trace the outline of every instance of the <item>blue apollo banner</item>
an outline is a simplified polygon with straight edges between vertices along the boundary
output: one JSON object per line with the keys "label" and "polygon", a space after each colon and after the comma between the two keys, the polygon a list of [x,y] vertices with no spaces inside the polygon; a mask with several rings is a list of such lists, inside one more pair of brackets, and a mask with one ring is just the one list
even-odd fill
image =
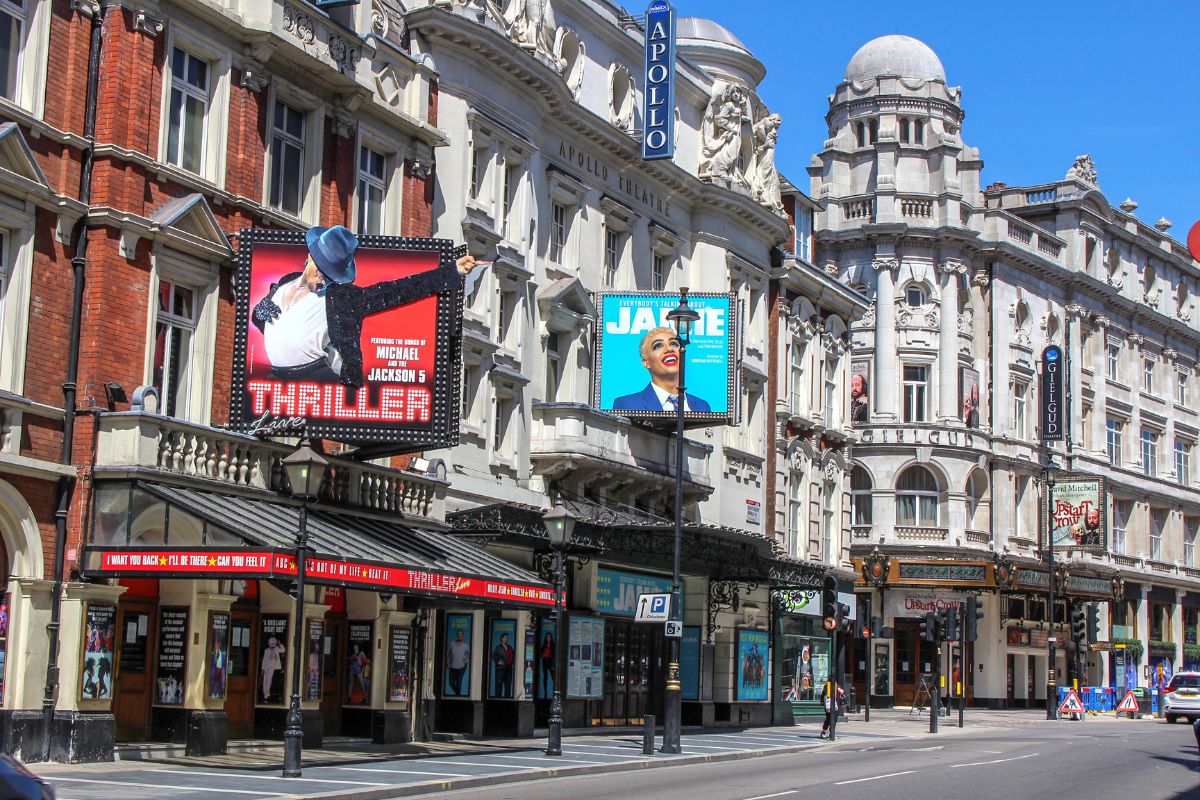
{"label": "blue apollo banner", "polygon": [[670,159],[674,153],[674,99],[676,32],[675,11],[667,0],[654,0],[646,12],[643,121],[643,160]]}

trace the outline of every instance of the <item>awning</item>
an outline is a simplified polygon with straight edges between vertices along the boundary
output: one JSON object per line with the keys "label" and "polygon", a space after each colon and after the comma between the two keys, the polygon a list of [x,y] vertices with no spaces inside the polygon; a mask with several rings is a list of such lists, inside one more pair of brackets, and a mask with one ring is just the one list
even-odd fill
{"label": "awning", "polygon": [[[386,592],[540,607],[554,606],[554,589],[530,572],[444,533],[416,529],[394,522],[359,516],[319,505],[309,507],[307,525],[309,555],[306,561],[305,580],[315,583]],[[100,577],[227,578],[293,579],[296,573],[295,546],[301,506],[265,499],[138,481],[136,487],[220,530],[216,536],[205,533],[204,543],[217,538],[224,546],[191,545],[167,541],[165,546],[89,546],[85,548],[84,573]],[[230,546],[237,539],[245,545]]]}

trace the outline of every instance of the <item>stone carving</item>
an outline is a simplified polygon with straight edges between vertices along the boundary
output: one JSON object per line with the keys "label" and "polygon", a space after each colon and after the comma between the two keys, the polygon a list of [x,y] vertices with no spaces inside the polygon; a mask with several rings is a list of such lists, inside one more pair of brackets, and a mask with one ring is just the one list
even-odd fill
{"label": "stone carving", "polygon": [[745,177],[739,165],[741,155],[743,127],[751,121],[744,88],[718,80],[714,85],[703,123],[699,175],[703,179],[708,179],[732,187],[748,188]]}
{"label": "stone carving", "polygon": [[1158,221],[1154,223],[1154,227],[1164,234],[1173,226],[1173,222],[1164,217],[1160,217]]}
{"label": "stone carving", "polygon": [[899,260],[893,257],[881,257],[873,260],[872,265],[876,271],[889,270],[895,270],[899,268]]}
{"label": "stone carving", "polygon": [[359,50],[355,48],[345,39],[337,34],[331,33],[329,37],[328,46],[329,57],[337,64],[340,71],[345,72],[354,70],[359,57]]}
{"label": "stone carving", "polygon": [[969,305],[961,310],[958,321],[958,332],[972,337],[974,333],[974,311]]}
{"label": "stone carving", "polygon": [[1066,175],[1066,180],[1078,179],[1094,186],[1099,187],[1097,172],[1093,161],[1090,154],[1082,154],[1076,158],[1073,165],[1068,171]]}
{"label": "stone carving", "polygon": [[853,324],[853,327],[873,327],[875,323],[875,309],[874,305],[870,305],[859,321]]}
{"label": "stone carving", "polygon": [[781,118],[780,114],[768,114],[757,121],[753,126],[755,145],[755,165],[751,196],[760,203],[781,213],[784,211],[781,196],[781,187],[775,161],[776,145]]}
{"label": "stone carving", "polygon": [[827,483],[835,483],[840,475],[840,470],[835,460],[831,458],[826,461],[824,468],[824,478]]}
{"label": "stone carving", "polygon": [[389,20],[384,8],[378,0],[373,0],[371,10],[370,27],[373,34],[381,38],[385,38],[389,29]]}
{"label": "stone carving", "polygon": [[573,96],[578,97],[582,82],[584,68],[586,61],[586,46],[576,32],[566,27],[560,27],[557,32],[555,42],[554,54],[560,69],[562,76]]}
{"label": "stone carving", "polygon": [[283,29],[294,36],[302,43],[306,45],[312,44],[316,41],[315,22],[311,16],[295,10],[289,6],[285,6],[283,16]]}
{"label": "stone carving", "polygon": [[553,56],[554,43],[557,27],[549,0],[510,0],[503,17],[511,39],[525,49]]}

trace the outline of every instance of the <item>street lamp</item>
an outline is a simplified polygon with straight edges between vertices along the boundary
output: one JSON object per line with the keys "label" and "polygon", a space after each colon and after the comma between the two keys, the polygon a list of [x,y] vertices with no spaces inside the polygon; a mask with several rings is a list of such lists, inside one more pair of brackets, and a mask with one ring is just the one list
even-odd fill
{"label": "street lamp", "polygon": [[[673,568],[670,619],[677,620],[681,611],[680,561],[683,515],[684,428],[686,404],[685,376],[686,350],[693,326],[700,318],[700,314],[687,304],[687,288],[680,288],[680,304],[666,316],[674,329],[678,346],[678,377],[675,402],[676,412],[676,448]],[[669,637],[669,652],[664,701],[664,732],[661,753],[680,754],[681,689],[679,676],[680,642],[679,637]]]}
{"label": "street lamp", "polygon": [[328,466],[328,461],[306,444],[283,460],[282,465],[287,476],[292,496],[301,500],[299,523],[296,545],[296,584],[291,698],[284,735],[285,743],[283,777],[300,777],[302,773],[301,757],[303,736],[300,691],[300,674],[303,668],[304,586],[307,537],[307,504],[317,497]]}
{"label": "street lamp", "polygon": [[551,547],[555,553],[554,593],[555,603],[552,617],[555,641],[553,675],[554,688],[552,697],[548,729],[548,743],[545,753],[549,756],[561,756],[562,719],[561,678],[561,619],[563,607],[564,567],[564,551],[571,538],[576,518],[560,504],[556,505],[543,515],[543,521]]}
{"label": "street lamp", "polygon": [[1053,496],[1056,483],[1056,474],[1060,468],[1051,455],[1047,453],[1047,458],[1042,470],[1043,480],[1046,487],[1045,507],[1048,511],[1041,523],[1046,540],[1048,609],[1047,614],[1049,633],[1047,638],[1048,652],[1046,718],[1051,720],[1056,718],[1056,641],[1054,625],[1055,621],[1055,573],[1053,547],[1053,527],[1048,522],[1053,512]]}

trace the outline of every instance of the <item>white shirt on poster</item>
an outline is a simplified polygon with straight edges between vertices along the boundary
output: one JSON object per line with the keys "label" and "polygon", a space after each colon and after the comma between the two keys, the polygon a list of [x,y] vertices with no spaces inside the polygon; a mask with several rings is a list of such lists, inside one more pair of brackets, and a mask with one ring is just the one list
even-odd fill
{"label": "white shirt on poster", "polygon": [[279,316],[265,325],[263,335],[267,355],[273,367],[294,367],[311,363],[326,356],[326,349],[330,343],[324,296],[308,291],[303,291],[294,296],[290,305],[285,303],[289,293],[298,284],[300,277],[279,286],[271,296],[272,301],[282,310]]}

